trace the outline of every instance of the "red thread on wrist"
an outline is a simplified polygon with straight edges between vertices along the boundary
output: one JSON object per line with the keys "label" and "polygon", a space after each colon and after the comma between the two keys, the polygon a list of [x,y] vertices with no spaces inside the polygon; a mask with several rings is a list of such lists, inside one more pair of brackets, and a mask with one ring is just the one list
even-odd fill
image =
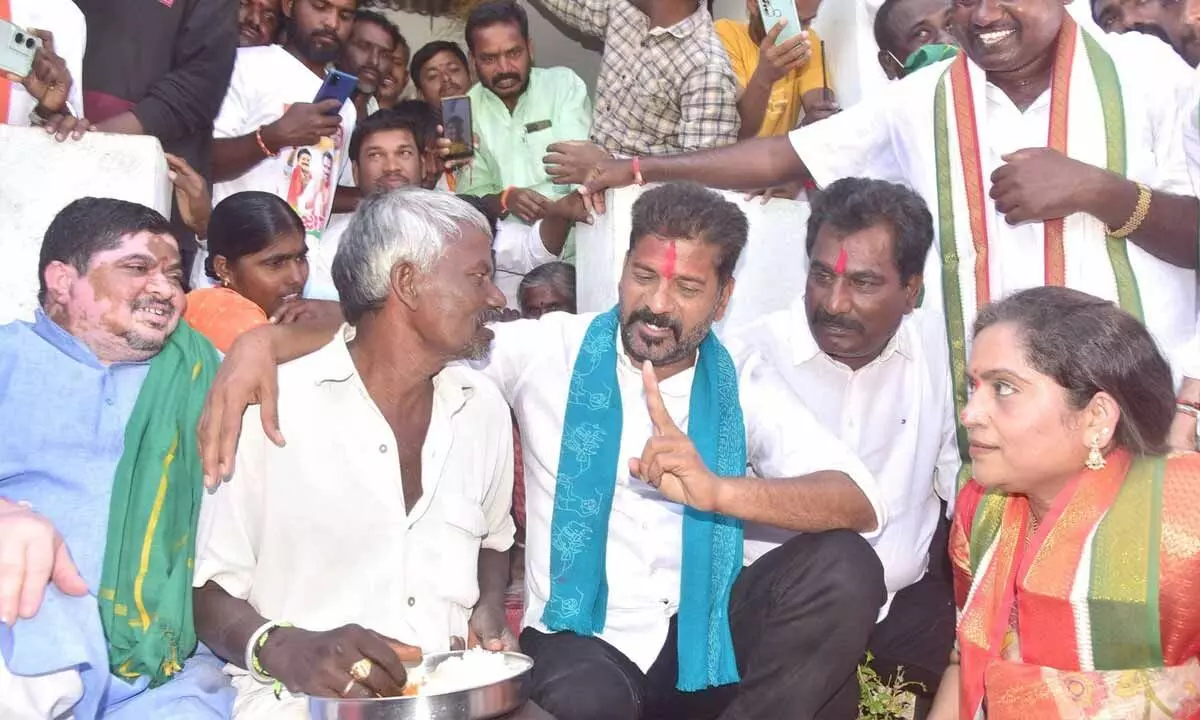
{"label": "red thread on wrist", "polygon": [[263,126],[261,126],[256,130],[255,137],[258,145],[261,151],[264,153],[265,157],[275,157],[277,153],[270,150],[264,140],[263,135]]}

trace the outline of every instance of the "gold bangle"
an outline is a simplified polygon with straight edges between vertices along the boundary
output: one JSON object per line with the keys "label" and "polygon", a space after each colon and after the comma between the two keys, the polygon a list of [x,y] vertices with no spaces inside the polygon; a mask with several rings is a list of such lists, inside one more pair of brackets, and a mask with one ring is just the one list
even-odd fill
{"label": "gold bangle", "polygon": [[1109,236],[1118,239],[1124,239],[1131,235],[1139,229],[1148,217],[1152,199],[1152,190],[1144,184],[1137,183],[1138,195],[1135,207],[1130,217],[1124,225],[1115,231],[1106,227]]}

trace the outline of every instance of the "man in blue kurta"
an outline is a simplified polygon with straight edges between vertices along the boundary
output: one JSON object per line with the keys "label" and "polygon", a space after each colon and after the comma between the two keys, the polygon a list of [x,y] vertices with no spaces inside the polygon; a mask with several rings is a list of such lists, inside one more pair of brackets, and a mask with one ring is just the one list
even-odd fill
{"label": "man in blue kurta", "polygon": [[180,254],[166,219],[153,210],[125,201],[85,198],[68,205],[49,225],[41,250],[39,308],[33,323],[17,322],[0,327],[0,622],[0,718],[149,719],[227,718],[231,714],[232,692],[211,653],[197,654],[190,596],[195,526],[202,485],[194,438],[196,419],[219,358],[209,344],[179,319],[184,305]]}

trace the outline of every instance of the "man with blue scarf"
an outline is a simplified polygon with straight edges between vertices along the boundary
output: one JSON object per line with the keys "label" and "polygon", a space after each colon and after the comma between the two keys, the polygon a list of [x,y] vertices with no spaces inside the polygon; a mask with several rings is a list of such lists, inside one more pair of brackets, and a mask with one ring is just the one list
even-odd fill
{"label": "man with blue scarf", "polygon": [[[495,325],[491,359],[482,370],[497,382],[521,424],[527,489],[526,612],[520,646],[535,659],[533,701],[560,720],[637,720],[641,718],[843,718],[853,716],[859,695],[855,673],[885,594],[880,562],[860,532],[873,537],[886,521],[878,486],[859,460],[817,421],[768,362],[751,351],[730,354],[711,331],[735,288],[732,273],[747,238],[747,218],[719,195],[693,184],[673,184],[647,191],[633,208],[631,241],[615,309],[597,315],[550,313],[542,318]],[[292,328],[271,327],[231,350],[214,391],[202,440],[208,470],[228,473],[237,422],[251,397],[273,398],[274,363],[314,350],[314,343]],[[762,523],[801,533],[744,568],[743,522]]]}

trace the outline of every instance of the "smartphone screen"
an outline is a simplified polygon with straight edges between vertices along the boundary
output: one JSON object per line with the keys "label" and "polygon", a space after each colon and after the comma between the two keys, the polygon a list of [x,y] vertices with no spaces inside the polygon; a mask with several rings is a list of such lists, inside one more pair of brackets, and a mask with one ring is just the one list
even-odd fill
{"label": "smartphone screen", "polygon": [[768,32],[781,20],[788,21],[777,40],[776,44],[782,43],[795,37],[807,29],[799,18],[796,6],[795,0],[757,0],[764,25],[764,31]]}
{"label": "smartphone screen", "polygon": [[339,105],[335,113],[340,111],[341,107],[351,96],[357,86],[358,81],[357,77],[334,69],[328,72],[320,89],[314,99],[314,104],[331,99],[339,100]]}
{"label": "smartphone screen", "polygon": [[0,18],[0,71],[4,71],[22,78],[28,76],[31,70],[35,53],[41,42],[37,37],[28,34],[24,29]]}
{"label": "smartphone screen", "polygon": [[472,111],[470,98],[466,96],[455,96],[442,99],[442,124],[444,131],[444,137],[451,141],[450,152],[447,157],[451,159],[464,158],[473,156],[473,132]]}

